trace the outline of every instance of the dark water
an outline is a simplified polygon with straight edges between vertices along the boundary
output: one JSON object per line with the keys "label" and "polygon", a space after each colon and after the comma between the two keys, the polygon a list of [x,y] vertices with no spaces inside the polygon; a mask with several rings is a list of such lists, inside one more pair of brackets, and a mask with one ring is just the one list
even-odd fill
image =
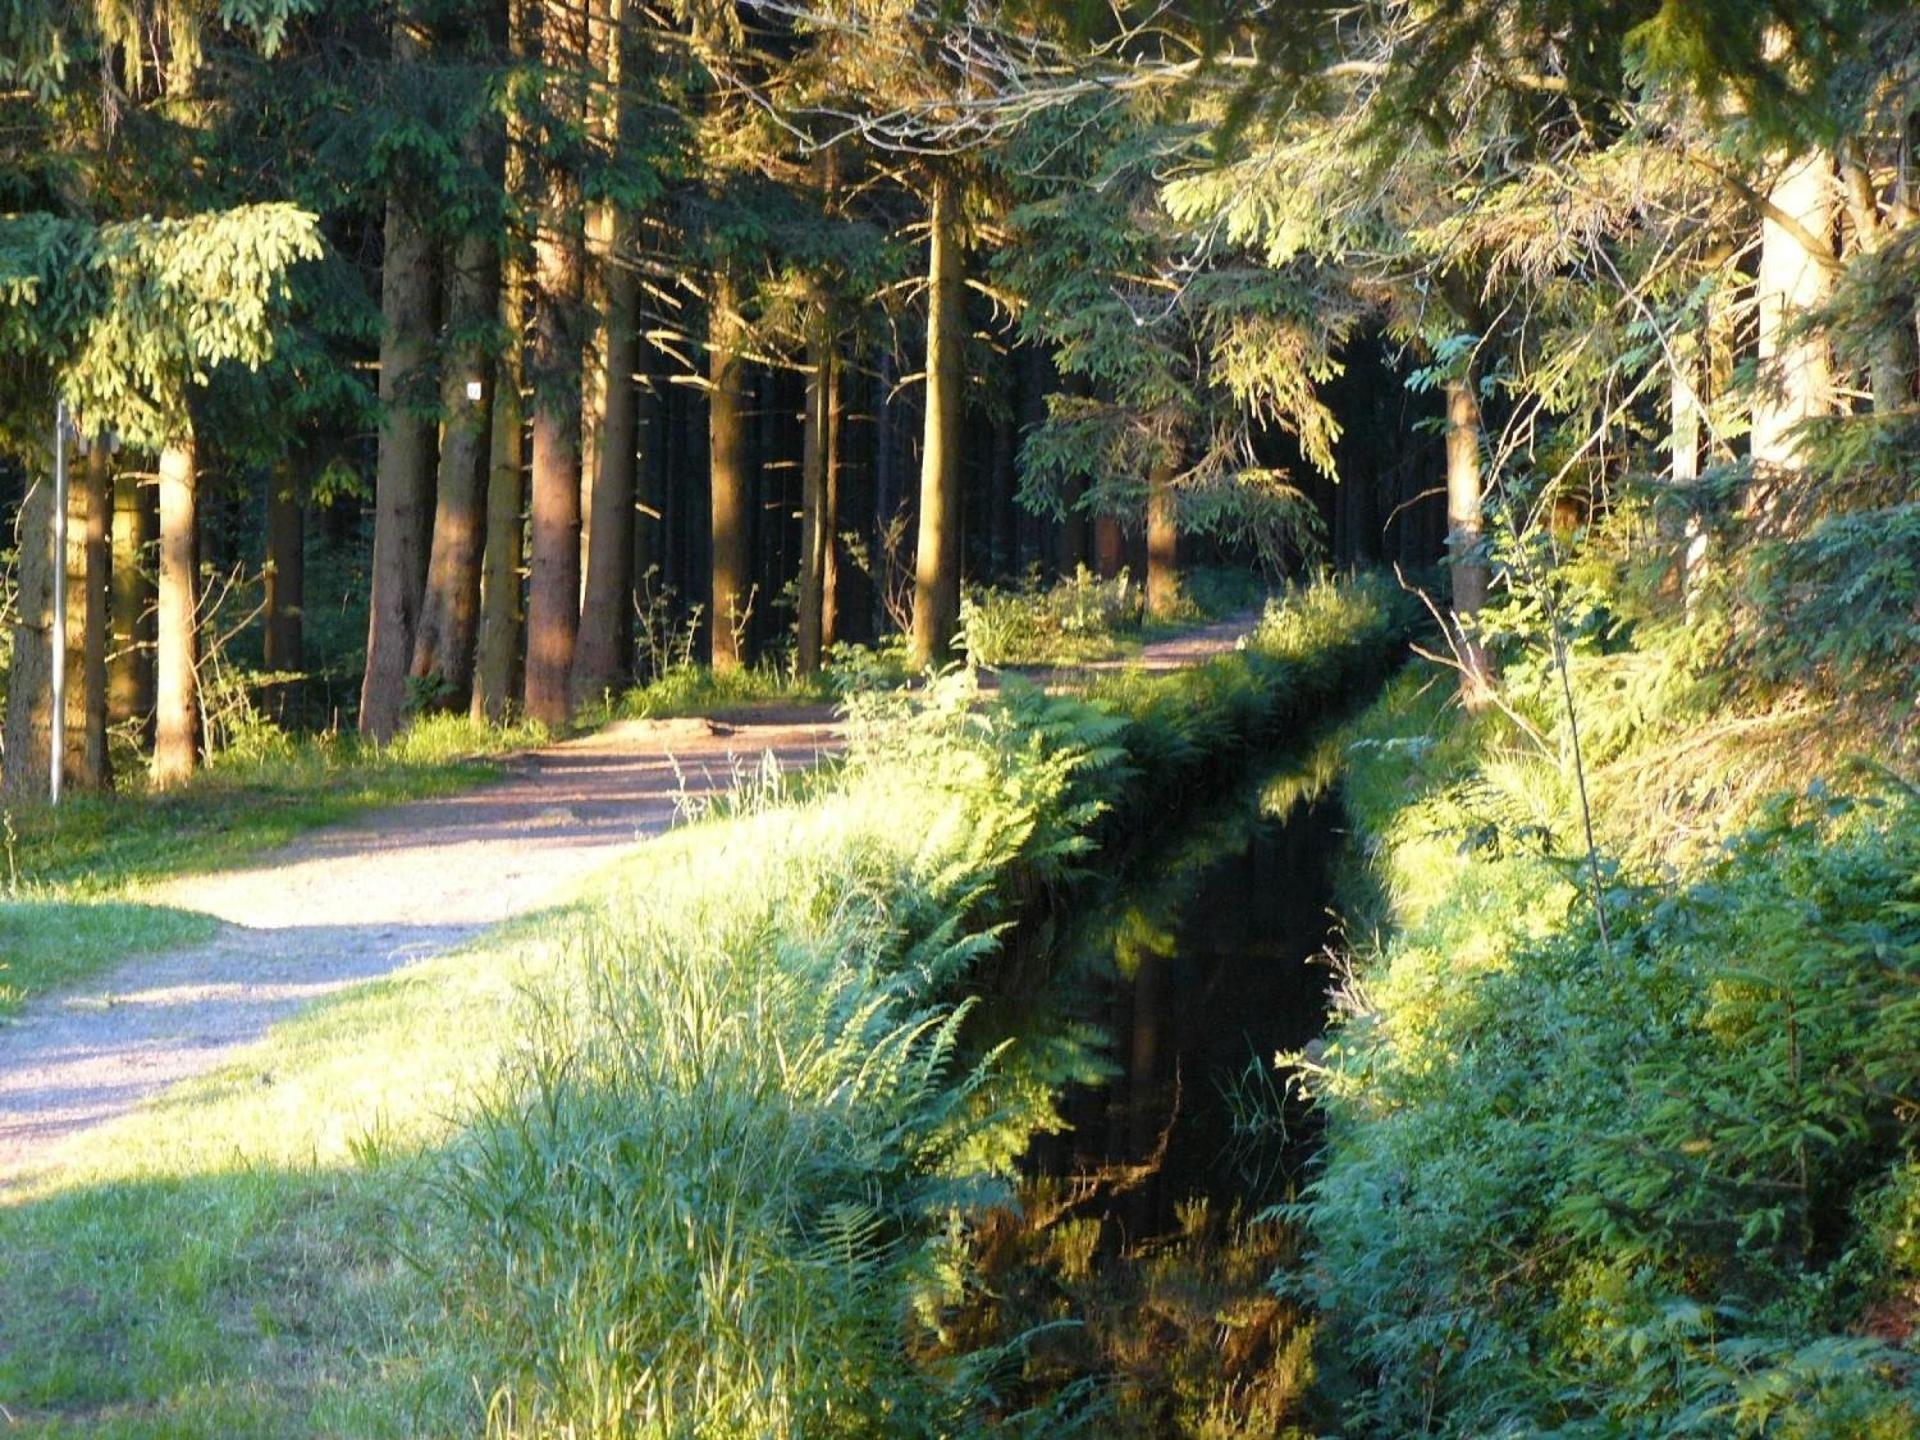
{"label": "dark water", "polygon": [[1099,1208],[1134,1242],[1174,1230],[1181,1202],[1202,1196],[1250,1211],[1289,1197],[1313,1145],[1312,1118],[1288,1090],[1275,1056],[1300,1049],[1323,1031],[1330,972],[1323,960],[1331,935],[1328,880],[1338,840],[1331,800],[1300,800],[1294,777],[1284,774],[1224,804],[1138,868],[1130,893],[1075,935],[1076,1014],[1105,1031],[1113,1076],[1106,1084],[1071,1088],[1061,1107],[1071,1130],[1038,1143],[1029,1159],[1040,1174],[1102,1178]]}

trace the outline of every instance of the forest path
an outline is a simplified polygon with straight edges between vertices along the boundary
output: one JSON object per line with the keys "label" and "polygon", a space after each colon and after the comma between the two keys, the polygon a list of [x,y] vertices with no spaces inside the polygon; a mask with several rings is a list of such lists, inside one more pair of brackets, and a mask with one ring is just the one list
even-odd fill
{"label": "forest path", "polygon": [[[737,772],[773,754],[783,767],[804,766],[839,748],[839,731],[827,709],[802,707],[708,719],[627,722],[505,762],[505,777],[462,793],[398,806],[316,831],[237,868],[175,880],[141,893],[140,899],[210,915],[223,923],[209,942],[135,958],[82,987],[35,1002],[12,1024],[0,1026],[0,1199],[19,1180],[57,1165],[64,1141],[130,1111],[169,1086],[224,1066],[279,1021],[320,998],[461,945],[493,925],[555,903],[620,852],[672,827],[687,800],[729,789]],[[1072,688],[1089,672],[1136,666],[1153,672],[1181,668],[1234,648],[1256,617],[1241,616],[1151,644],[1126,660],[1029,673],[1050,688]]]}
{"label": "forest path", "polygon": [[504,777],[461,793],[405,804],[315,831],[240,867],[171,881],[143,891],[139,899],[214,916],[221,929],[203,945],[135,958],[80,988],[31,1004],[15,1024],[0,1027],[0,1196],[14,1180],[57,1160],[60,1142],[126,1112],[167,1086],[217,1069],[280,1020],[321,997],[462,944],[494,924],[557,902],[617,853],[673,826],[686,800],[728,789],[738,768],[755,766],[770,752],[785,766],[809,765],[840,743],[830,712],[822,707],[713,722],[703,719],[626,722],[504,762]]}

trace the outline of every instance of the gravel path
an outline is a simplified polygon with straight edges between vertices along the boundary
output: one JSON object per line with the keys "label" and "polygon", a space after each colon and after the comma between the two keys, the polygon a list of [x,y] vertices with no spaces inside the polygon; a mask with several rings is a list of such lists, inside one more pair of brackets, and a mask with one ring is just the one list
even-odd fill
{"label": "gravel path", "polygon": [[[723,723],[697,719],[625,723],[510,761],[506,778],[460,794],[396,807],[313,833],[242,868],[169,882],[140,898],[212,915],[224,923],[207,944],[128,961],[93,984],[36,1002],[12,1025],[0,1027],[0,1199],[15,1181],[57,1162],[61,1142],[127,1112],[160,1090],[226,1064],[274,1024],[316,999],[457,946],[494,924],[553,903],[616,853],[672,826],[686,798],[728,788],[738,767],[755,765],[770,751],[786,766],[807,765],[840,742],[824,710],[792,710]],[[1033,674],[1051,688],[1072,686],[1088,671],[1136,666],[1156,672],[1193,664],[1233,647],[1254,617],[1241,616],[1158,643],[1125,660]]]}
{"label": "gravel path", "polygon": [[50,1162],[64,1139],[122,1114],[167,1086],[220,1067],[274,1024],[316,999],[461,944],[491,925],[552,903],[614,854],[672,826],[685,798],[728,788],[736,766],[754,766],[770,751],[785,765],[808,765],[839,742],[826,712],[793,712],[724,725],[695,720],[625,723],[510,761],[505,778],[459,794],[400,806],[310,834],[239,869],[177,880],[143,893],[141,899],[210,914],[224,923],[207,944],[132,960],[84,987],[31,1005],[15,1024],[0,1027],[0,1189]]}

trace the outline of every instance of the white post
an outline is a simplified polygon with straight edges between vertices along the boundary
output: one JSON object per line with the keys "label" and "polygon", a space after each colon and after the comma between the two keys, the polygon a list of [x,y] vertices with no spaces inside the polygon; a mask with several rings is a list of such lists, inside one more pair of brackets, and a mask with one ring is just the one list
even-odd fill
{"label": "white post", "polygon": [[54,554],[52,618],[51,630],[50,803],[57,806],[61,798],[64,766],[65,733],[67,612],[67,517],[68,513],[67,440],[70,428],[65,399],[57,401],[56,414],[53,533],[52,540]]}

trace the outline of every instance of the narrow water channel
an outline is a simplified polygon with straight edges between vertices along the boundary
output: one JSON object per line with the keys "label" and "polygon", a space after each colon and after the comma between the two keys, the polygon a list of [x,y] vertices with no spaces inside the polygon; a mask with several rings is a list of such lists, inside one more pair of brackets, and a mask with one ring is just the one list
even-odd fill
{"label": "narrow water channel", "polygon": [[1005,976],[989,1029],[1018,1010],[1034,1046],[1080,1036],[1091,1062],[1056,1101],[1061,1128],[1036,1139],[1026,1157],[1019,1201],[983,1228],[976,1247],[984,1284],[967,1328],[1022,1346],[1022,1396],[1033,1404],[1086,1387],[1101,1396],[1102,1432],[1111,1440],[1248,1440],[1317,1429],[1311,1317],[1274,1291],[1273,1277],[1298,1263],[1298,1234],[1270,1208],[1297,1195],[1318,1139],[1312,1113],[1290,1092],[1276,1056],[1303,1048],[1325,1028],[1332,887],[1339,838],[1326,748],[1234,792],[1200,802],[1156,844],[1119,868],[1106,902],[1083,903]]}
{"label": "narrow water channel", "polygon": [[1193,834],[1149,872],[1141,891],[1079,942],[1106,952],[1093,956],[1090,1014],[1110,1038],[1111,1081],[1070,1090],[1061,1110],[1070,1127],[1035,1161],[1058,1174],[1125,1173],[1108,1213],[1123,1228],[1118,1243],[1136,1243],[1176,1229],[1180,1208],[1199,1196],[1254,1212],[1286,1197],[1311,1149],[1310,1116],[1288,1096],[1275,1057],[1302,1048],[1324,1029],[1330,939],[1329,868],[1337,840],[1330,801],[1299,799],[1275,814],[1267,785],[1231,803],[1253,811]]}

